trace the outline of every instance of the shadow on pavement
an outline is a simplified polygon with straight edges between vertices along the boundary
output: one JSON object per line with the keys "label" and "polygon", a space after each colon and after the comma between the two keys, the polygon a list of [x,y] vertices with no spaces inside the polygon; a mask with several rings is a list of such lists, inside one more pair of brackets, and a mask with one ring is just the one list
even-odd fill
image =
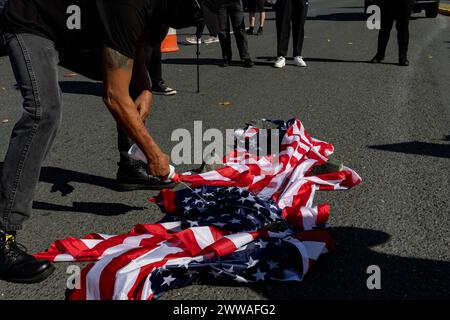
{"label": "shadow on pavement", "polygon": [[[166,59],[162,61],[162,62],[166,64],[181,65],[197,65],[197,59],[193,58],[177,58],[175,59]],[[199,64],[202,65],[217,65],[219,68],[223,61],[222,59],[199,59]],[[229,67],[236,67],[243,68],[241,61],[237,60],[233,60],[230,64]],[[254,61],[254,65],[257,66],[272,66],[272,63]]]}
{"label": "shadow on pavement", "polygon": [[383,145],[369,146],[370,149],[380,150],[387,151],[410,154],[429,156],[445,158],[450,158],[450,145],[432,143],[428,143],[416,141],[412,141],[414,142],[409,142]]}
{"label": "shadow on pavement", "polygon": [[[369,59],[367,60],[344,60],[338,59],[318,58],[314,58],[304,57],[305,62],[320,62],[341,63],[355,63],[370,64]],[[259,60],[274,61],[276,60],[276,57],[272,56],[261,56],[255,58]],[[398,65],[395,63],[390,63],[384,62],[380,64]],[[294,59],[290,57],[286,57],[286,60],[292,60]]]}
{"label": "shadow on pavement", "polygon": [[112,190],[117,191],[117,185],[115,180],[113,179],[103,177],[75,171],[60,168],[52,167],[43,167],[41,171],[40,180],[41,182],[45,182],[53,184],[51,192],[61,192],[61,195],[64,196],[71,193],[74,189],[74,187],[70,185],[71,182],[82,183],[101,187]]}
{"label": "shadow on pavement", "polygon": [[77,81],[60,81],[59,84],[61,89],[63,93],[76,94],[99,96],[99,97],[103,96],[103,82]]}
{"label": "shadow on pavement", "polygon": [[361,9],[361,12],[336,13],[324,15],[319,15],[311,17],[307,17],[307,20],[334,21],[363,21],[367,20],[367,17]]}
{"label": "shadow on pavement", "polygon": [[[334,227],[331,231],[337,247],[335,251],[321,257],[304,278],[302,282],[278,282],[274,281],[251,285],[238,284],[225,281],[221,282],[205,283],[216,286],[247,287],[269,300],[350,299],[448,299],[450,295],[448,287],[450,280],[450,262],[404,257],[377,252],[374,248],[388,242],[391,236],[382,231],[378,231],[352,227]],[[380,270],[381,290],[368,290],[367,281],[372,274],[367,273],[368,266],[378,266]]]}
{"label": "shadow on pavement", "polygon": [[[266,283],[251,288],[268,299],[356,299],[370,298],[374,299],[393,298],[404,299],[411,298],[423,298],[427,299],[440,298],[450,298],[450,292],[448,286],[450,279],[450,262],[403,257],[377,252],[371,248],[387,242],[391,237],[384,232],[350,227],[337,227],[332,229],[337,246],[337,250],[329,255],[323,256],[301,283],[294,282],[286,283]],[[366,285],[368,277],[367,268],[372,265],[379,265],[381,272],[381,290],[369,290]]]}
{"label": "shadow on pavement", "polygon": [[33,209],[52,211],[67,212],[87,213],[96,215],[105,216],[113,216],[125,214],[132,211],[137,210],[144,210],[144,207],[139,207],[129,206],[125,204],[117,203],[106,203],[84,202],[73,202],[72,206],[67,206],[48,203],[44,202],[34,201],[33,204]]}
{"label": "shadow on pavement", "polygon": [[[115,191],[118,191],[116,181],[113,179],[80,172],[75,171],[71,170],[53,167],[43,167],[41,171],[40,179],[39,181],[48,183],[52,185],[51,192],[60,192],[63,197],[73,192],[75,188],[70,184],[71,182],[82,183],[101,187]],[[0,172],[3,167],[3,162],[0,162]]]}
{"label": "shadow on pavement", "polygon": [[[174,59],[164,59],[163,58],[162,63],[168,64],[179,65],[196,65],[197,63],[197,59],[193,58],[176,58]],[[204,59],[200,58],[199,60],[199,64],[202,65],[219,65],[222,63],[222,59],[210,59],[212,58]]]}

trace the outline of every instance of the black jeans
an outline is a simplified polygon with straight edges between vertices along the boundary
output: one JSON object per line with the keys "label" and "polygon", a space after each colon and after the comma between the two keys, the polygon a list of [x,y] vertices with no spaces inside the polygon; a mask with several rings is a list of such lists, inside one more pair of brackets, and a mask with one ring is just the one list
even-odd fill
{"label": "black jeans", "polygon": [[196,34],[195,34],[197,38],[201,39],[206,25],[206,24],[204,20],[203,20],[199,22],[198,23],[196,27]]}
{"label": "black jeans", "polygon": [[308,0],[278,0],[275,6],[276,16],[277,38],[277,56],[287,57],[291,28],[292,23],[293,52],[293,56],[301,56],[303,47],[304,37],[304,27],[307,15],[309,3]]}
{"label": "black jeans", "polygon": [[230,19],[241,60],[250,59],[250,58],[244,20],[244,15],[240,1],[241,0],[227,0],[222,2],[219,11],[219,18],[220,30],[218,35],[222,51],[223,59],[232,60],[231,38],[230,31]]}
{"label": "black jeans", "polygon": [[410,16],[413,5],[413,0],[383,0],[380,2],[381,16],[381,28],[379,32],[377,56],[380,58],[384,58],[386,49],[390,36],[394,21],[396,21],[397,37],[399,49],[399,55],[402,56],[407,55],[409,43],[409,24]]}
{"label": "black jeans", "polygon": [[[39,179],[42,163],[50,149],[58,130],[61,121],[62,101],[62,95],[58,80],[58,71],[59,55],[52,41],[32,34],[6,34],[5,37],[12,67],[15,77],[23,98],[23,113],[21,118],[14,126],[8,149],[0,175],[0,229],[10,231],[20,230],[24,221],[30,216],[35,189]],[[124,161],[128,161],[127,152],[133,142],[119,129],[119,151]]]}

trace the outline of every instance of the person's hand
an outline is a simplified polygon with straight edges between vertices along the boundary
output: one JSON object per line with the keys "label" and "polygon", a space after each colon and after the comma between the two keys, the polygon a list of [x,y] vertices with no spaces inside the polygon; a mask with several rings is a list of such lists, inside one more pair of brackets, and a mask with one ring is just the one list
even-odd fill
{"label": "person's hand", "polygon": [[169,164],[169,160],[170,160],[169,156],[162,152],[160,152],[156,157],[152,157],[148,162],[147,165],[147,171],[149,175],[157,177],[163,179],[167,179],[168,176],[170,172]]}
{"label": "person's hand", "polygon": [[135,104],[142,120],[144,122],[150,113],[153,99],[153,96],[151,92],[146,90],[141,93],[135,101]]}

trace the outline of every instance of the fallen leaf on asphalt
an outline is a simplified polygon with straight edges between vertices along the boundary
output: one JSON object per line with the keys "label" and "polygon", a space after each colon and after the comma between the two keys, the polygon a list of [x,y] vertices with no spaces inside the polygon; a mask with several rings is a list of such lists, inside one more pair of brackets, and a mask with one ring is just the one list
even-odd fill
{"label": "fallen leaf on asphalt", "polygon": [[78,74],[73,72],[68,72],[64,74],[64,77],[74,77],[78,76]]}
{"label": "fallen leaf on asphalt", "polygon": [[219,103],[221,106],[227,107],[231,106],[231,102],[227,101],[224,101]]}

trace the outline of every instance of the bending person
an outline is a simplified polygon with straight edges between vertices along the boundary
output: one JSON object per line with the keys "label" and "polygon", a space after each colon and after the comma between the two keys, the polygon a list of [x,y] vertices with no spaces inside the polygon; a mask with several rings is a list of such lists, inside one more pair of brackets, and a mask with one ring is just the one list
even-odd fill
{"label": "bending person", "polygon": [[[0,177],[0,280],[29,283],[42,281],[52,273],[53,267],[49,261],[36,259],[24,251],[16,241],[16,234],[31,215],[34,192],[39,179],[42,164],[54,141],[60,124],[62,107],[62,95],[58,81],[58,61],[68,53],[75,56],[78,52],[99,51],[99,59],[93,64],[102,68],[104,88],[104,102],[119,126],[119,149],[121,153],[121,164],[117,177],[131,189],[139,186],[163,188],[160,178],[165,179],[169,173],[169,158],[159,147],[147,130],[144,123],[150,111],[152,100],[151,85],[145,65],[144,45],[152,32],[148,27],[159,17],[164,17],[164,25],[177,28],[195,25],[199,9],[195,0],[182,0],[102,1],[82,0],[76,1],[83,14],[78,18],[66,20],[68,8],[62,0],[15,0],[8,3],[1,20],[5,28],[7,44],[12,68],[23,97],[23,115],[14,127]],[[135,141],[149,160],[142,173],[141,167],[134,171],[134,164],[127,157],[127,149]],[[127,173],[137,174],[137,180],[133,176],[127,180]],[[167,1],[165,6],[160,4]]]}

